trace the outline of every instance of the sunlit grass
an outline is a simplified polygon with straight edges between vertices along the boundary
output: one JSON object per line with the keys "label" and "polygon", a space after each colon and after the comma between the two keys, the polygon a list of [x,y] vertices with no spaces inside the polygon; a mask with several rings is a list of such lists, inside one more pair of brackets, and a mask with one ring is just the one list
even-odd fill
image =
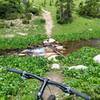
{"label": "sunlit grass", "polygon": [[[10,49],[14,48],[12,49],[17,48],[25,48],[30,44],[38,44],[42,42],[46,37],[44,26],[44,23],[41,22],[41,18],[39,18],[41,17],[37,18],[31,21],[30,24],[25,25],[21,26],[16,26],[18,27],[14,26],[9,28],[1,28],[0,31],[0,49]],[[20,33],[25,34],[27,35],[23,35],[25,36],[18,34]],[[13,35],[13,37],[9,37],[9,35]],[[8,37],[5,36],[8,35]]]}

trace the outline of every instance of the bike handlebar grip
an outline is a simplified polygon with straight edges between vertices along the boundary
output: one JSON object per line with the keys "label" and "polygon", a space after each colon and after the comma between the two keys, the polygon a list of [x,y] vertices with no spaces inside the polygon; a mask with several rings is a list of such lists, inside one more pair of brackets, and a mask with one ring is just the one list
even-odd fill
{"label": "bike handlebar grip", "polygon": [[8,69],[9,72],[13,72],[19,74],[23,74],[23,71],[14,69],[15,68]]}
{"label": "bike handlebar grip", "polygon": [[87,95],[83,93],[80,93],[76,91],[73,89],[69,90],[72,91],[70,92],[77,95],[75,96],[79,96],[85,99],[86,100],[90,100],[91,99],[90,96]]}

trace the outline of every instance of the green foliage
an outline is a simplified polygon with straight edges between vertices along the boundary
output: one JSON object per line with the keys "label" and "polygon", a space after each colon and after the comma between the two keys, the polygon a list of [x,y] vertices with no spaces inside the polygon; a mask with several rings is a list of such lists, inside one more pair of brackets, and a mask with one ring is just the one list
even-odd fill
{"label": "green foliage", "polygon": [[46,36],[41,34],[36,34],[32,35],[24,37],[20,37],[20,36],[13,38],[9,39],[5,39],[1,38],[0,41],[0,49],[8,49],[21,48],[26,48],[30,45],[34,45],[39,44],[46,38]]}
{"label": "green foliage", "polygon": [[54,34],[53,37],[57,40],[61,42],[70,41],[84,40],[92,39],[99,38],[100,38],[100,35],[98,31],[95,31],[94,33],[87,31],[89,32],[76,33],[64,33]]}
{"label": "green foliage", "polygon": [[30,23],[28,19],[23,19],[22,22],[24,24],[29,24]]}
{"label": "green foliage", "polygon": [[62,24],[67,23],[72,21],[72,14],[73,4],[73,0],[66,0],[68,1],[64,0],[58,0],[57,5],[57,9],[56,18],[58,23]]}
{"label": "green foliage", "polygon": [[39,7],[33,6],[29,6],[31,7],[26,8],[26,12],[31,13],[34,15],[39,15],[41,10],[42,9],[37,8]]}
{"label": "green foliage", "polygon": [[81,2],[79,6],[79,14],[84,16],[95,17],[100,18],[100,1],[98,0],[86,0],[85,2]]}
{"label": "green foliage", "polygon": [[45,24],[45,19],[41,18],[40,21],[41,23]]}
{"label": "green foliage", "polygon": [[31,20],[32,18],[32,14],[30,13],[26,13],[25,15],[27,19],[27,20]]}
{"label": "green foliage", "polygon": [[0,3],[0,18],[5,19],[14,19],[18,18],[22,16],[22,14],[27,13],[32,13],[36,15],[39,15],[40,11],[41,10],[37,7],[33,6],[32,2],[30,1],[32,0],[30,0],[26,3],[21,2],[23,1],[17,0],[1,0]]}
{"label": "green foliage", "polygon": [[[96,49],[88,47],[85,47],[81,49],[75,52],[74,52],[66,57],[66,59],[62,59],[61,63],[62,61],[64,65],[65,66],[63,72],[66,78],[65,77],[65,82],[71,86],[85,93],[86,93],[91,96],[91,100],[99,100],[100,98],[99,94],[99,90],[100,84],[99,85],[100,77],[100,64],[97,63],[93,61],[93,57],[97,55],[98,54],[100,54],[100,50],[98,49]],[[88,67],[88,69],[82,70],[70,70],[67,68],[74,65],[84,65]]]}
{"label": "green foliage", "polygon": [[0,20],[0,28],[9,28],[9,26],[2,20]]}
{"label": "green foliage", "polygon": [[[30,45],[36,45],[42,43],[43,40],[47,38],[46,34],[42,34],[45,32],[44,25],[44,24],[45,23],[41,22],[41,18],[36,18],[36,19],[31,21],[30,24],[25,24],[25,25],[24,29],[23,27],[19,25],[18,27],[4,28],[0,29],[0,34],[1,36],[5,35],[4,36],[9,33],[9,34],[12,33],[15,35],[13,38],[10,38],[0,37],[0,49],[7,49],[22,48],[26,48]],[[27,33],[27,34],[26,36],[22,36],[17,34],[18,32]]]}
{"label": "green foliage", "polygon": [[15,19],[19,17],[17,16],[21,15],[19,14],[23,12],[23,9],[21,5],[20,6],[20,2],[17,1],[19,0],[1,0],[0,3],[0,18],[5,19],[3,18],[10,19]]}
{"label": "green foliage", "polygon": [[[48,69],[48,64],[47,66],[48,61],[44,58],[40,57],[36,58],[38,57],[25,57],[9,56],[1,56],[0,59],[0,97],[14,97],[12,96],[16,97],[15,100],[18,97],[20,97],[21,100],[23,99],[21,99],[25,94],[26,96],[31,95],[29,96],[35,98],[35,94],[34,94],[38,88],[38,84],[39,85],[37,81],[33,80],[25,80],[23,81],[20,76],[14,73],[13,73],[8,72],[4,69],[8,67],[8,68],[14,68],[22,70],[33,73],[38,75],[43,76]],[[6,65],[7,67],[5,67]]]}

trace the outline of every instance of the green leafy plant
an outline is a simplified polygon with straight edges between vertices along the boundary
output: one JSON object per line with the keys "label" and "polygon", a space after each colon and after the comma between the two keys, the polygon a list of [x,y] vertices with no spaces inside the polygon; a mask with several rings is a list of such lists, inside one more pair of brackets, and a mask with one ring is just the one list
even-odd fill
{"label": "green leafy plant", "polygon": [[[42,76],[44,75],[47,70],[48,72],[49,67],[48,69],[48,60],[42,57],[26,57],[10,56],[1,56],[0,59],[0,97],[14,97],[12,96],[17,97],[19,94],[19,97],[23,97],[24,95],[28,96],[26,95],[30,95],[30,98],[33,93],[35,93],[38,88],[38,82],[34,80],[22,80],[20,76],[14,73],[7,72],[5,69],[8,68],[14,68],[22,70],[36,74]],[[31,97],[35,97],[35,95],[34,95]],[[7,66],[9,67],[4,67]]]}
{"label": "green leafy plant", "polygon": [[[66,59],[62,59],[61,62],[63,62],[64,66],[67,66],[65,67],[64,67],[63,72],[65,76],[65,82],[71,86],[77,89],[78,90],[83,92],[86,93],[91,96],[91,100],[95,100],[94,99],[98,100],[100,98],[99,93],[99,88],[98,88],[100,85],[99,83],[100,79],[100,64],[97,63],[93,61],[93,57],[99,54],[100,54],[100,50],[98,49],[87,47],[85,47],[81,49],[75,52],[74,52],[66,57]],[[87,69],[83,70],[73,70],[75,69],[69,70],[68,67],[72,66],[76,66],[74,65],[84,65],[88,67]],[[79,98],[78,100],[80,100]]]}

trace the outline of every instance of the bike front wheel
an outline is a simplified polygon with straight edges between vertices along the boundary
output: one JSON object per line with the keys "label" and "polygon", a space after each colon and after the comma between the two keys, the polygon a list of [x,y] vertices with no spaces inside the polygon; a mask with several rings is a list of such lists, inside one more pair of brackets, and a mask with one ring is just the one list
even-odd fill
{"label": "bike front wheel", "polygon": [[56,100],[56,96],[54,95],[50,95],[47,100]]}

